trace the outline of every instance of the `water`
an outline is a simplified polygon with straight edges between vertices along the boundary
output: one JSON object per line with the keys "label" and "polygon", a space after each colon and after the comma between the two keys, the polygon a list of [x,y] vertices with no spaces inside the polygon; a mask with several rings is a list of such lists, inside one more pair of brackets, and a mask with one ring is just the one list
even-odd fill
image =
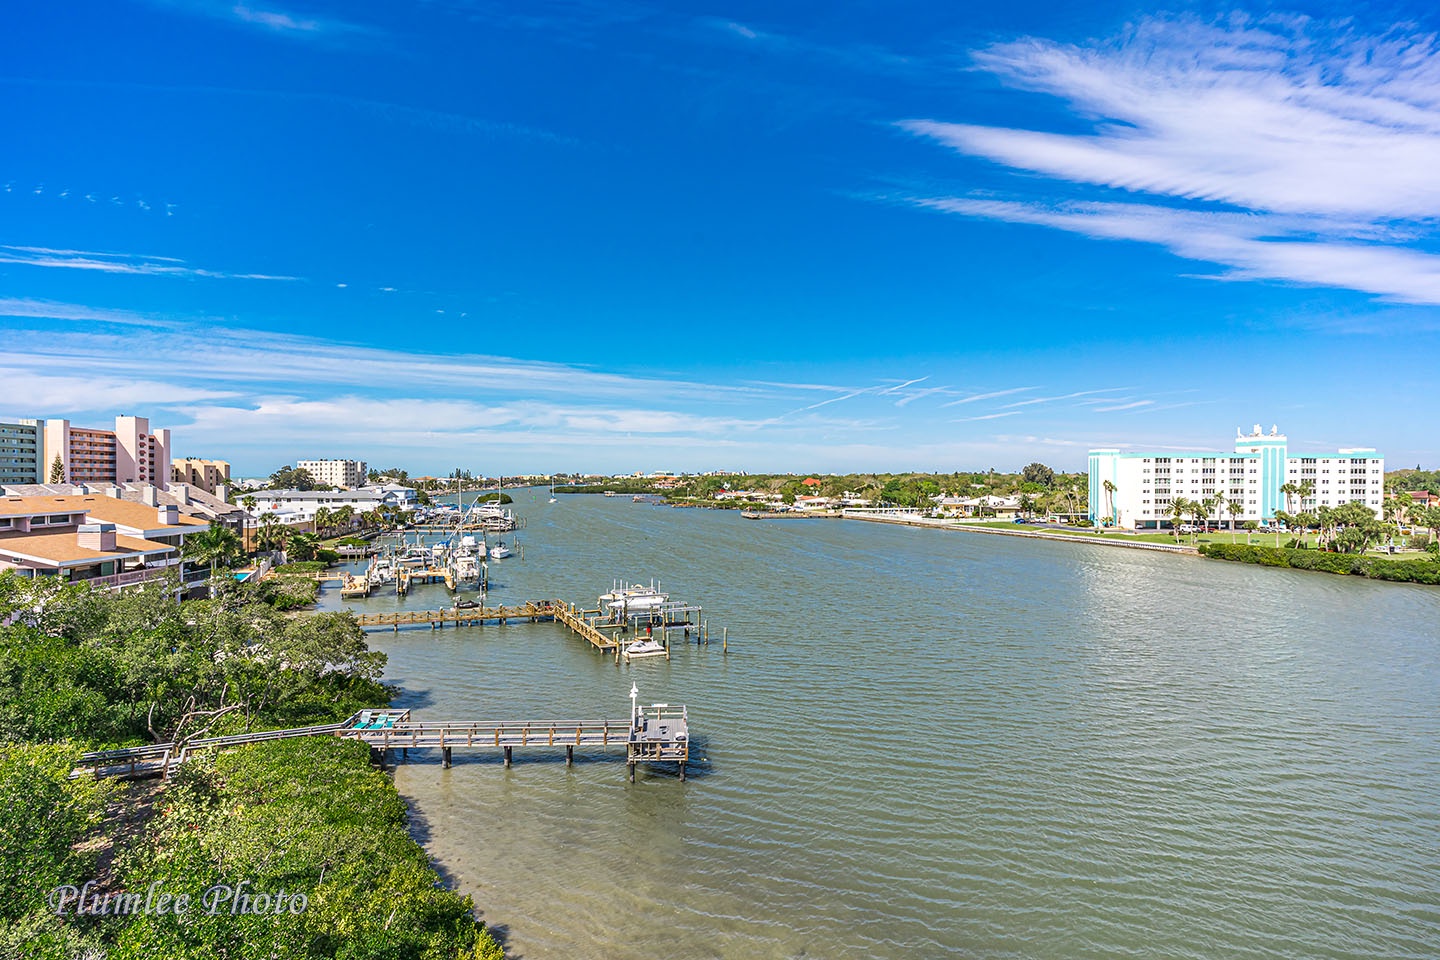
{"label": "water", "polygon": [[[394,777],[414,810],[416,833],[518,958],[1054,957],[1433,957],[1440,953],[1440,655],[1435,637],[1440,590],[1104,548],[841,521],[745,521],[733,512],[667,509],[606,497],[517,494],[525,557],[492,564],[492,602],[551,597],[590,602],[617,577],[660,580],[674,595],[703,603],[715,634],[709,648],[677,646],[672,659],[618,665],[554,624],[371,634],[403,692],[397,702],[428,718],[625,717],[632,679],[646,702],[688,703],[701,761],[689,782],[643,768],[633,786],[616,760],[562,764],[557,753],[517,754],[514,768],[457,750],[452,770],[418,750]],[[375,609],[449,606],[439,585],[346,606]],[[730,629],[729,656],[719,650],[720,624]]]}

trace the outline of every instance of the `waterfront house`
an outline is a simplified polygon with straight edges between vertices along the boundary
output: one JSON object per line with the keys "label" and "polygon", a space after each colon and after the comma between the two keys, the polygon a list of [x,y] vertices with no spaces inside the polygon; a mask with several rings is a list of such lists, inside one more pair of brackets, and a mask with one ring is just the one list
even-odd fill
{"label": "waterfront house", "polygon": [[176,505],[154,506],[102,494],[0,497],[0,570],[13,570],[25,577],[58,576],[67,580],[106,586],[124,586],[160,577],[178,567],[186,584],[203,581],[209,571],[185,571],[180,553],[185,537],[209,528],[207,521],[182,515]]}

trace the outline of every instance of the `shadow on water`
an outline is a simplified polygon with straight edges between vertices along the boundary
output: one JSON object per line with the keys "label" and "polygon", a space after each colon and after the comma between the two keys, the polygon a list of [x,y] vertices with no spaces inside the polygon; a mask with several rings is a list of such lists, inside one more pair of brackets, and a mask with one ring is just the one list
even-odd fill
{"label": "shadow on water", "polygon": [[435,698],[431,688],[412,688],[401,685],[397,688],[390,705],[391,709],[406,709],[417,710],[434,706]]}
{"label": "shadow on water", "polygon": [[[428,850],[435,836],[429,819],[419,805],[412,801],[408,803],[409,811],[409,831],[414,840]],[[513,951],[509,944],[510,930],[508,925],[486,923],[485,928],[501,947],[507,960],[523,960],[523,954]],[[457,890],[461,884],[462,878],[439,859],[431,858],[430,862],[432,867],[440,877],[446,889]],[[477,904],[472,911],[477,919],[484,920],[484,912]]]}
{"label": "shadow on water", "polygon": [[[391,745],[386,764],[425,767],[442,767],[443,757],[438,747],[422,747],[406,748]],[[528,751],[523,747],[517,747],[513,754],[512,766],[551,766],[565,763],[565,753],[549,747],[539,748],[545,752]],[[461,753],[466,748],[462,745],[455,748],[452,754],[452,767],[476,766],[481,767],[504,767],[504,757],[492,747],[483,752]],[[624,765],[624,753],[583,752],[576,750],[573,762],[575,766],[610,763]],[[412,751],[408,757],[399,754],[404,748]]]}

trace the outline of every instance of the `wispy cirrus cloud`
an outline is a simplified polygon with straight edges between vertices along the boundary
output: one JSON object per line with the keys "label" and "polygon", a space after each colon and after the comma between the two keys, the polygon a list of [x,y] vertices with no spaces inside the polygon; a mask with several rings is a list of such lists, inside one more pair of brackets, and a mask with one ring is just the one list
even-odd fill
{"label": "wispy cirrus cloud", "polygon": [[45,319],[79,321],[91,321],[96,323],[157,328],[164,326],[174,327],[178,324],[141,312],[108,308],[102,308],[45,300],[26,298],[0,298],[0,317]]}
{"label": "wispy cirrus cloud", "polygon": [[951,422],[973,422],[990,420],[1019,415],[1022,411],[1004,411],[987,414],[960,418],[956,418]]}
{"label": "wispy cirrus cloud", "polygon": [[376,34],[373,28],[334,17],[282,8],[273,3],[235,3],[228,0],[150,0],[153,4],[185,13],[256,29],[278,36],[332,42],[340,38]]}
{"label": "wispy cirrus cloud", "polygon": [[1018,387],[1007,389],[973,394],[942,404],[942,408],[984,401],[1003,397],[1036,389],[1036,387]]}
{"label": "wispy cirrus cloud", "polygon": [[297,277],[256,273],[235,273],[188,266],[184,261],[177,258],[13,245],[0,245],[0,264],[13,264],[44,268],[53,268],[136,275],[198,277],[228,279],[293,281]]}
{"label": "wispy cirrus cloud", "polygon": [[1093,127],[1085,133],[1051,133],[931,119],[904,120],[901,128],[968,154],[1059,183],[1116,190],[1124,198],[1106,202],[969,196],[909,198],[921,206],[967,216],[1042,225],[1095,237],[1158,244],[1185,258],[1221,265],[1226,279],[1267,279],[1352,289],[1403,302],[1440,304],[1440,258],[1431,253],[1440,215],[1440,70],[1440,38],[1402,27],[1377,35],[1360,34],[1352,24],[1274,17],[1257,20],[1236,16],[1211,24],[1190,17],[1149,19],[1111,42],[1076,46],[1036,38],[992,46],[975,54],[975,66],[1013,87],[1059,98]]}

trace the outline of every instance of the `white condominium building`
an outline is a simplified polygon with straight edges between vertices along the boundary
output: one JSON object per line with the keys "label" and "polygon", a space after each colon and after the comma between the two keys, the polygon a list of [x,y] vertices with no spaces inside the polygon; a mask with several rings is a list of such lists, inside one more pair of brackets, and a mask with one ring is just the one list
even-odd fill
{"label": "white condominium building", "polygon": [[[1116,449],[1091,450],[1089,454],[1089,515],[1094,522],[1129,529],[1156,529],[1169,525],[1174,499],[1203,500],[1218,495],[1240,506],[1236,521],[1270,522],[1278,511],[1296,512],[1359,502],[1381,515],[1384,479],[1384,458],[1371,448],[1354,448],[1322,453],[1291,453],[1285,436],[1275,427],[1266,435],[1257,424],[1248,436],[1237,428],[1234,452],[1122,452]],[[1281,488],[1291,483],[1297,487],[1308,482],[1306,497],[1285,494]],[[1212,516],[1227,522],[1233,517],[1224,505]]]}
{"label": "white condominium building", "polygon": [[335,459],[326,460],[298,460],[295,468],[307,471],[315,481],[337,487],[351,489],[363,486],[367,481],[368,470],[366,461]]}

